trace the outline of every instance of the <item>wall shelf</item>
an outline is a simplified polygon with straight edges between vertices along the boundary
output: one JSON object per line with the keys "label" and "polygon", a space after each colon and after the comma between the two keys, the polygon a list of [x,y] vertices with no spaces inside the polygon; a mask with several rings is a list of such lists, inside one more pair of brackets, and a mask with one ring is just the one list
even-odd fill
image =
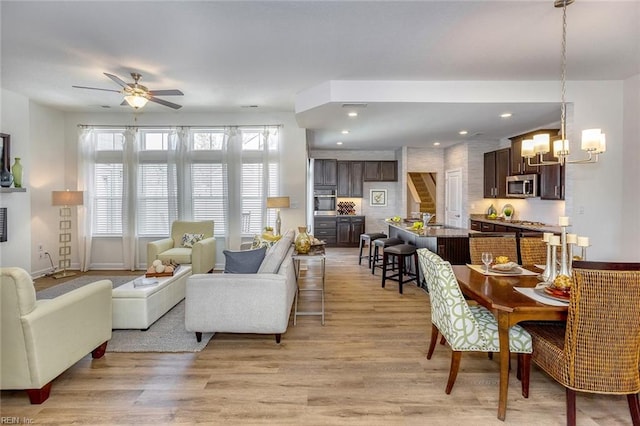
{"label": "wall shelf", "polygon": [[17,188],[9,187],[11,188],[4,187],[0,187],[0,193],[4,193],[21,192],[26,192],[26,188]]}

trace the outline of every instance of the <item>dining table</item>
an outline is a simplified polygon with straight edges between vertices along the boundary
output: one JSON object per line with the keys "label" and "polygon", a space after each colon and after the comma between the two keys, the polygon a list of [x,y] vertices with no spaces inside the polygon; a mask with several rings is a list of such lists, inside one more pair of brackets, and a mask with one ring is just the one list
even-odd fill
{"label": "dining table", "polygon": [[[524,266],[524,273],[511,275],[505,274],[484,274],[481,268],[473,265],[451,265],[462,292],[469,298],[491,311],[497,318],[500,350],[499,357],[500,374],[499,381],[499,392],[498,419],[505,421],[506,416],[509,376],[510,347],[509,342],[509,327],[524,321],[566,321],[568,303],[559,303],[549,299],[549,304],[535,300],[517,289],[529,289],[534,288],[541,282],[538,278],[538,274],[527,273],[526,271],[541,272],[535,265]],[[540,301],[545,299],[537,297]]]}

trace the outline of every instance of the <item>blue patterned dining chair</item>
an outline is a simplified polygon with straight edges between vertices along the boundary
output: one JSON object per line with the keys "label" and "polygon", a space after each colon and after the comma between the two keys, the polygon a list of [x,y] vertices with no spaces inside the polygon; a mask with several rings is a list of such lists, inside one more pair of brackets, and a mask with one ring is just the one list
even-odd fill
{"label": "blue patterned dining chair", "polygon": [[[428,287],[431,306],[432,330],[427,359],[431,359],[440,333],[452,349],[451,365],[445,392],[449,395],[454,385],[460,365],[462,352],[499,352],[499,346],[498,325],[495,316],[487,309],[478,305],[469,305],[463,296],[453,271],[449,262],[445,261],[438,255],[424,248],[417,250],[419,258],[419,264]],[[522,393],[524,397],[528,397],[529,370],[532,348],[531,336],[521,327],[515,324],[509,331],[510,351],[518,354],[518,375],[522,380]]]}

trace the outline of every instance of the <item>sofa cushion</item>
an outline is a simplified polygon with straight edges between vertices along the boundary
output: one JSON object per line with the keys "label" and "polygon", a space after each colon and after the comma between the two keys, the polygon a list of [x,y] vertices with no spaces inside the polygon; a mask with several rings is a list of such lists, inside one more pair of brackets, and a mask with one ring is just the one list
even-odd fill
{"label": "sofa cushion", "polygon": [[181,246],[187,248],[192,248],[195,243],[205,238],[203,233],[184,233],[182,237]]}
{"label": "sofa cushion", "polygon": [[282,236],[275,237],[270,235],[267,239],[264,234],[262,235],[255,235],[253,240],[251,246],[252,249],[257,248],[264,247],[268,248],[274,245],[281,237]]}
{"label": "sofa cushion", "polygon": [[165,251],[157,255],[157,258],[164,262],[172,261],[179,264],[191,264],[192,262],[191,255],[192,249],[188,248],[181,247],[177,247]]}
{"label": "sofa cushion", "polygon": [[264,259],[257,273],[277,273],[283,260],[284,260],[293,241],[294,231],[290,230],[285,233],[281,239],[276,242],[273,246],[268,249]]}
{"label": "sofa cushion", "polygon": [[256,273],[264,259],[267,248],[265,247],[252,250],[237,251],[223,250],[223,254],[225,255],[225,273]]}

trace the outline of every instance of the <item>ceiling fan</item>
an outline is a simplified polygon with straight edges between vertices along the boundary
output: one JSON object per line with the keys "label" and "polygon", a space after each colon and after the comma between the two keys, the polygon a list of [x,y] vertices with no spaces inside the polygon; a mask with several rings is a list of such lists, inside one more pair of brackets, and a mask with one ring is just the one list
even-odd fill
{"label": "ceiling fan", "polygon": [[148,101],[150,101],[175,109],[181,108],[183,106],[155,97],[158,96],[175,96],[184,95],[184,93],[178,89],[158,90],[151,90],[138,83],[142,76],[138,73],[132,72],[131,75],[134,81],[133,83],[127,83],[118,77],[114,75],[105,72],[104,74],[111,79],[117,84],[122,87],[122,90],[107,89],[82,86],[71,86],[75,88],[108,91],[124,94],[124,100],[121,105],[129,105],[136,109],[144,107]]}

